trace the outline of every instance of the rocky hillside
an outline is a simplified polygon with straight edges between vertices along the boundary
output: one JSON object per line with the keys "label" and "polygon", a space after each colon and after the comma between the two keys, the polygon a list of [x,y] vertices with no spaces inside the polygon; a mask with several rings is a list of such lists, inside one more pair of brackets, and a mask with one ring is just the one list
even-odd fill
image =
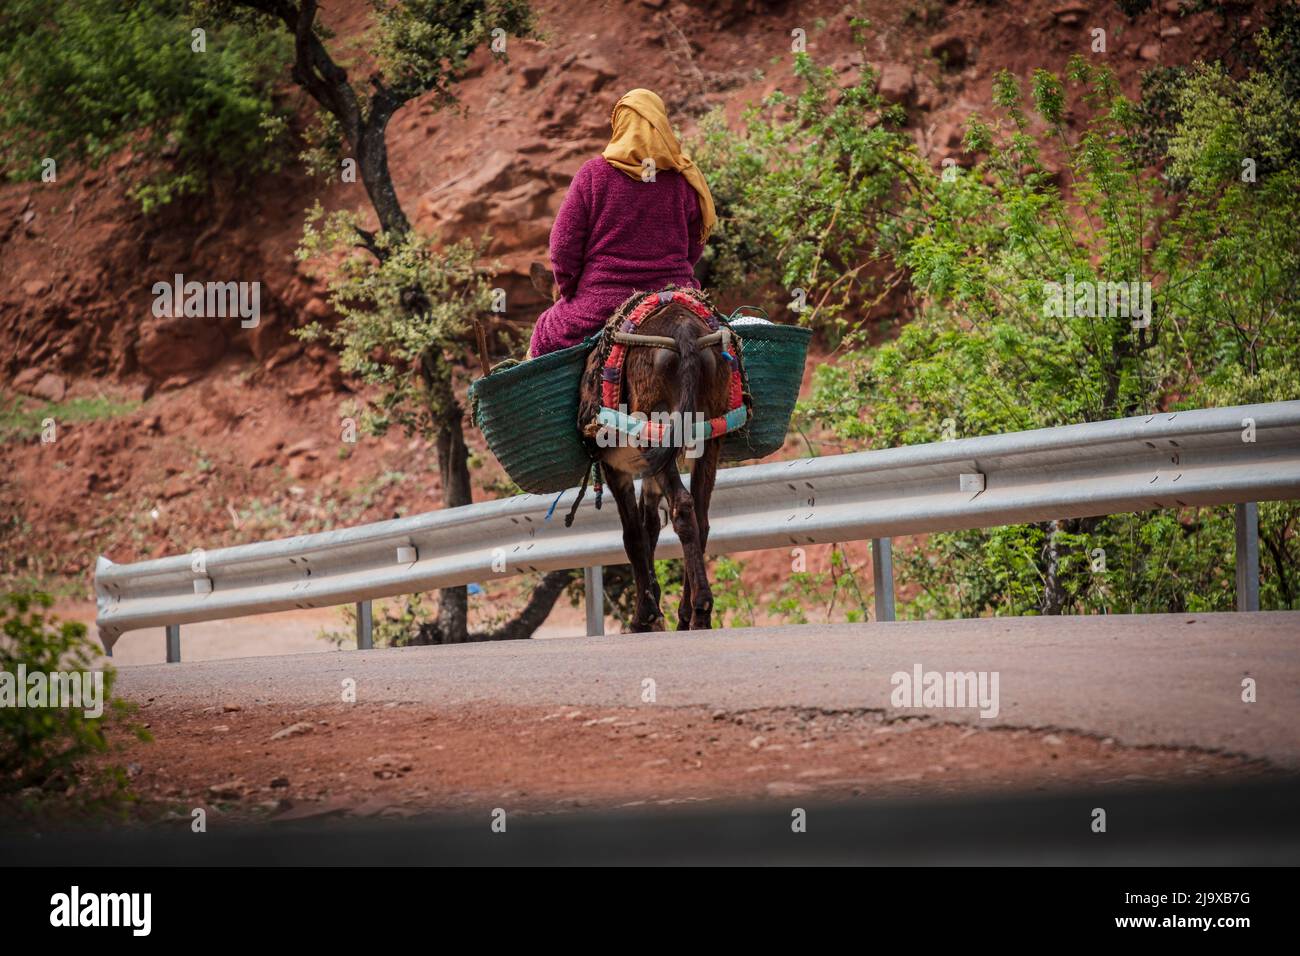
{"label": "rocky hillside", "polygon": [[[128,560],[438,507],[440,490],[428,445],[396,435],[341,445],[338,407],[352,392],[325,346],[304,346],[289,333],[331,310],[293,255],[306,209],[319,199],[326,208],[364,205],[359,183],[320,187],[291,161],[281,173],[243,182],[218,181],[211,198],[182,200],[146,217],[125,194],[125,176],[145,159],[127,150],[97,169],[69,168],[52,184],[11,184],[0,188],[0,550],[0,573],[8,582],[65,576],[68,594],[87,594],[86,575],[98,553]],[[964,162],[959,141],[967,114],[989,108],[992,76],[1004,68],[1026,77],[1038,66],[1060,71],[1074,52],[1089,52],[1097,27],[1106,31],[1105,58],[1132,94],[1144,68],[1212,55],[1224,37],[1216,14],[1183,15],[1172,0],[1130,22],[1111,0],[1084,3],[868,0],[859,4],[618,0],[577,3],[546,0],[537,4],[542,33],[538,40],[512,41],[508,65],[483,58],[461,91],[462,110],[436,112],[429,101],[416,101],[396,116],[388,134],[397,190],[419,229],[449,239],[489,234],[508,303],[499,347],[524,338],[541,303],[527,285],[527,264],[544,257],[550,225],[571,174],[604,143],[610,107],[621,92],[640,85],[660,91],[687,136],[703,113],[721,106],[734,121],[745,105],[792,81],[792,31],[803,30],[809,52],[849,80],[862,60],[849,30],[852,15],[872,20],[869,57],[881,70],[882,91],[908,107],[913,136],[937,167],[948,156]],[[261,282],[261,323],[254,329],[200,319],[154,317],[151,287],[179,273],[189,278]],[[324,17],[343,39],[360,37],[370,16],[365,0],[338,0]],[[481,497],[496,495],[501,474],[483,452],[474,469]],[[41,442],[42,421],[54,419],[57,440]],[[478,371],[467,355],[465,377]]]}

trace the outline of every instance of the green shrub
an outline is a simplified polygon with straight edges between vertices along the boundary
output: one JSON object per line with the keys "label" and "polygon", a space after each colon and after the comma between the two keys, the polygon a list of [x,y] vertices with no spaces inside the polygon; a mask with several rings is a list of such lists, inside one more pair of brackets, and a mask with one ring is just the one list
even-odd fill
{"label": "green shrub", "polygon": [[[104,666],[102,692],[103,715],[95,717],[86,716],[85,708],[68,706],[18,706],[8,698],[0,709],[0,793],[36,788],[66,788],[82,779],[75,766],[80,759],[107,750],[106,725],[110,712],[124,713],[128,706],[112,698],[114,670]],[[87,637],[85,625],[75,622],[62,622],[47,613],[53,602],[49,595],[37,592],[7,594],[0,606],[0,671],[13,675],[10,693],[23,693],[26,688],[16,686],[20,665],[26,674],[78,671],[89,675],[100,662],[101,652]]]}
{"label": "green shrub", "polygon": [[[1189,408],[1291,399],[1300,395],[1300,162],[1293,147],[1296,124],[1294,19],[1274,16],[1248,71],[1205,65],[1148,82],[1146,102],[1124,98],[1112,74],[1076,56],[1063,78],[1040,69],[1025,83],[1005,71],[994,79],[995,119],[971,116],[964,144],[974,168],[938,170],[892,127],[866,66],[857,84],[837,92],[830,73],[801,57],[797,72],[802,89],[750,111],[740,132],[706,122],[695,155],[719,188],[720,236],[708,264],[710,282],[721,289],[766,283],[810,290],[808,321],[823,328],[846,352],[815,370],[813,395],[800,408],[846,442],[885,447]],[[904,615],[1228,609],[1234,604],[1232,510],[1207,508],[1102,517],[930,535],[921,550],[902,554],[898,562],[923,590]],[[1261,505],[1262,607],[1300,607],[1300,504],[1284,502]],[[1063,313],[1048,306],[1054,283],[1149,283],[1152,315]],[[913,317],[894,339],[877,344],[861,317],[894,282],[903,282]],[[789,612],[789,595],[782,595],[772,610]],[[1066,116],[1086,117],[1076,134]]]}
{"label": "green shrub", "polygon": [[[1253,182],[1241,181],[1241,160],[1267,119],[1244,123],[1235,109],[1268,109],[1280,129],[1290,107],[1264,94],[1266,76],[1237,81],[1208,66],[1190,74],[1179,98],[1178,125],[1167,132],[1170,167],[1187,190],[1174,194],[1145,167],[1139,111],[1119,93],[1110,74],[1076,59],[1069,72],[1091,117],[1078,138],[1068,138],[1062,122],[1069,92],[1061,79],[1040,70],[1032,80],[1033,106],[1068,162],[1059,175],[1046,167],[1015,78],[1002,73],[994,87],[1003,122],[971,121],[967,143],[988,158],[949,182],[932,174],[913,195],[909,215],[916,226],[899,251],[922,307],[897,340],[851,355],[843,368],[819,370],[809,410],[842,434],[880,447],[1128,416],[1163,410],[1296,398],[1300,371],[1300,314],[1293,295],[1300,277],[1300,171],[1271,154]],[[1000,613],[1225,610],[1234,606],[1232,510],[1216,508],[1099,517],[929,536],[926,554],[912,553],[901,562],[924,592],[908,611],[911,615]],[[1129,315],[1060,315],[1045,307],[1048,283],[1149,281],[1154,314],[1149,328],[1135,328]],[[1297,505],[1281,502],[1261,507],[1262,607],[1296,607]],[[1101,554],[1106,570],[1095,569],[1093,555]]]}
{"label": "green shrub", "polygon": [[801,85],[796,96],[777,92],[746,112],[741,131],[729,131],[720,113],[705,118],[691,152],[709,178],[720,222],[702,258],[703,284],[728,304],[750,303],[761,292],[779,297],[771,304],[790,307],[800,321],[822,330],[833,344],[854,324],[851,313],[885,294],[898,278],[889,274],[887,255],[898,227],[899,202],[905,195],[903,169],[912,141],[901,129],[902,107],[888,105],[875,91],[876,73],[865,63],[849,86],[839,89],[832,69],[818,66],[806,53],[795,55],[795,75]]}
{"label": "green shrub", "polygon": [[[281,156],[286,112],[275,104],[271,89],[289,61],[289,41],[278,33],[260,32],[235,24],[219,25],[188,16],[182,0],[153,0],[126,4],[113,0],[9,0],[0,11],[0,158],[11,179],[39,179],[46,157],[60,164],[73,157],[95,165],[128,144],[147,157],[166,159],[164,170],[135,173],[130,192],[147,210],[183,194],[202,192],[216,170],[243,177],[275,168]],[[192,29],[205,29],[205,52],[192,50]]]}

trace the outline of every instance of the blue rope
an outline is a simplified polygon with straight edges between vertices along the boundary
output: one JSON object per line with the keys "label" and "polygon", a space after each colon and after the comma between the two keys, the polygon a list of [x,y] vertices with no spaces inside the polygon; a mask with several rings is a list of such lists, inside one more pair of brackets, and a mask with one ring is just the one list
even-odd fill
{"label": "blue rope", "polygon": [[562,490],[557,496],[550,507],[545,517],[544,521],[549,521],[551,518],[564,492]]}

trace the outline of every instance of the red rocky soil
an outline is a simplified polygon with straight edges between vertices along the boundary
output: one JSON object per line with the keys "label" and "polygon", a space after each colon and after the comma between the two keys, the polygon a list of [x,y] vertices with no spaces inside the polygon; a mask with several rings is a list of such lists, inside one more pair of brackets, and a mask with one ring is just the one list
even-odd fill
{"label": "red rocky soil", "polygon": [[1174,748],[1134,748],[1063,731],[985,729],[939,724],[914,718],[886,722],[876,713],[770,710],[735,713],[689,708],[526,708],[483,704],[449,711],[417,704],[338,705],[308,709],[229,705],[197,711],[145,705],[132,719],[148,726],[154,742],[133,744],[103,759],[128,768],[132,787],[144,799],[132,816],[146,822],[189,821],[192,808],[202,806],[222,819],[283,821],[348,816],[406,816],[430,812],[488,812],[494,807],[537,812],[717,801],[816,800],[943,795],[1101,785],[1138,785],[1258,776],[1275,772],[1266,762]]}

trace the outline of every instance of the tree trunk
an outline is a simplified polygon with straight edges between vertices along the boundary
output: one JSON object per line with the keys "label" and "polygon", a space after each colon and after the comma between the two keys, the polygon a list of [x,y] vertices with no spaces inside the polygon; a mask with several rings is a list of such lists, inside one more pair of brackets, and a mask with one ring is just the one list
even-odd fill
{"label": "tree trunk", "polygon": [[1053,538],[1060,529],[1061,521],[1051,521],[1045,526],[1048,536],[1044,551],[1045,557],[1044,591],[1040,606],[1041,612],[1046,615],[1060,615],[1064,607],[1066,596],[1060,572],[1060,547]]}
{"label": "tree trunk", "polygon": [[529,638],[537,628],[543,624],[554,604],[575,574],[571,569],[547,572],[533,592],[521,613],[497,630],[473,637],[472,640],[509,640]]}
{"label": "tree trunk", "polygon": [[[386,128],[391,118],[414,93],[396,92],[384,86],[377,74],[370,76],[372,92],[364,109],[348,78],[347,71],[338,65],[313,30],[318,0],[287,3],[277,0],[242,0],[241,4],[280,19],[295,37],[294,79],[325,110],[335,115],[352,150],[368,197],[378,217],[381,230],[396,237],[405,236],[411,228],[393,184],[388,159]],[[441,353],[426,355],[418,372],[428,388],[444,509],[471,504],[472,491],[463,426],[463,411],[454,394],[450,366]],[[423,627],[412,639],[419,643],[461,643],[469,640],[467,591],[464,586],[440,589],[438,618],[432,628]],[[543,622],[571,574],[566,571],[548,573],[522,613],[496,633],[524,639]],[[403,296],[405,308],[418,315],[428,301],[424,290],[416,288]],[[382,255],[371,234],[362,233],[361,241],[377,258]]]}
{"label": "tree trunk", "polygon": [[390,173],[384,127],[375,128],[371,125],[378,117],[373,116],[361,134],[355,148],[361,177],[369,198],[378,216],[382,230],[398,236],[404,235],[410,231],[409,221],[400,205]]}
{"label": "tree trunk", "polygon": [[1282,599],[1281,606],[1284,610],[1294,608],[1296,597],[1293,592],[1288,571],[1287,524],[1284,520],[1280,527],[1276,529],[1276,534],[1265,527],[1265,522],[1261,522],[1259,538],[1265,545],[1266,550],[1272,557],[1278,588]]}
{"label": "tree trunk", "polygon": [[[435,445],[441,482],[443,508],[454,508],[472,503],[472,490],[462,420],[463,411],[456,399],[448,381],[444,381],[437,397]],[[468,599],[466,587],[441,588],[439,596],[438,628],[444,643],[462,643],[468,641]]]}
{"label": "tree trunk", "polygon": [[1080,574],[1091,573],[1090,569],[1085,572],[1076,564],[1068,576],[1065,571],[1066,558],[1073,553],[1071,548],[1053,540],[1052,535],[1057,532],[1074,535],[1091,534],[1106,520],[1104,516],[1054,520],[1042,525],[1048,536],[1043,552],[1044,564],[1044,589],[1039,611],[1046,615],[1059,615],[1067,612],[1071,604],[1070,592],[1067,577],[1073,577],[1077,583]]}

